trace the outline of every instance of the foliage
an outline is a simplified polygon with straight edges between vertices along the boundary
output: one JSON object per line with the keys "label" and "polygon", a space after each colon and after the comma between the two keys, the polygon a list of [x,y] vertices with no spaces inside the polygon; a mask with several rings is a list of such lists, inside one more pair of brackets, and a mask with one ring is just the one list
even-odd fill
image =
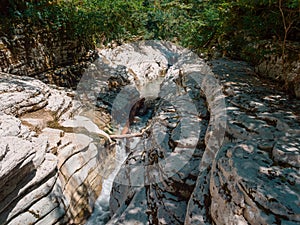
{"label": "foliage", "polygon": [[266,39],[271,39],[283,42],[287,40],[299,40],[300,7],[298,0],[196,0],[112,0],[4,0],[0,8],[0,15],[12,24],[24,21],[34,26],[40,26],[49,30],[66,32],[70,37],[84,39],[94,44],[107,42],[114,40],[121,42],[128,40],[145,39],[164,39],[173,41],[197,51],[208,51],[213,47],[231,56],[240,57],[247,54],[240,54],[244,49],[248,49],[250,44]]}

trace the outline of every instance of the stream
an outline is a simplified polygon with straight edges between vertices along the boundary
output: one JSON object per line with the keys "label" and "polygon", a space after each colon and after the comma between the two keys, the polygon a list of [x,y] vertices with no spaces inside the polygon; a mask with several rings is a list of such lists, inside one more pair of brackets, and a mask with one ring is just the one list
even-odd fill
{"label": "stream", "polygon": [[110,219],[110,215],[109,204],[110,194],[112,187],[113,182],[116,175],[125,159],[126,159],[127,155],[125,150],[124,141],[117,141],[120,142],[116,146],[115,168],[108,177],[103,179],[102,188],[101,194],[99,196],[94,206],[94,210],[92,214],[86,223],[86,225],[96,225],[94,224],[102,225],[106,224],[109,220]]}
{"label": "stream", "polygon": [[103,59],[91,64],[76,91],[52,87],[32,78],[1,73],[0,80],[0,168],[0,184],[4,189],[0,191],[0,225],[27,224],[84,224],[88,225],[101,224],[111,225],[142,224],[300,224],[300,101],[286,94],[280,86],[258,76],[251,65],[241,61],[221,59],[206,62],[188,51],[170,43],[155,41],[129,44],[105,50]]}
{"label": "stream", "polygon": [[[103,178],[102,189],[101,193],[97,199],[95,203],[93,212],[87,221],[85,225],[104,225],[111,219],[109,204],[112,187],[114,180],[122,165],[126,159],[131,149],[134,149],[139,142],[142,137],[135,137],[128,139],[118,139],[116,146],[116,152],[114,165],[116,165],[112,172],[108,176]],[[165,77],[158,77],[158,78],[149,82],[140,88],[140,97],[144,97],[146,98],[145,102],[146,108],[142,114],[138,114],[135,118],[136,119],[130,127],[130,133],[139,133],[144,128],[145,128],[150,121],[154,113],[155,104],[157,103],[156,99],[158,95],[160,89],[160,85],[163,81]],[[118,129],[117,133],[122,133],[122,126],[118,124]]]}
{"label": "stream", "polygon": [[[121,139],[117,140],[116,149],[115,163],[116,167],[113,170],[107,177],[103,179],[102,188],[101,194],[100,194],[95,203],[93,212],[87,221],[85,225],[105,225],[109,220],[111,218],[109,205],[110,197],[111,192],[113,183],[116,176],[123,163],[126,159],[129,153],[129,152],[125,150],[129,147],[131,149],[135,147],[139,143],[140,137],[134,137],[136,138],[125,139]],[[143,126],[147,123],[148,119],[147,117],[151,115],[148,113],[139,120],[139,121],[131,127],[131,132],[139,132]]]}

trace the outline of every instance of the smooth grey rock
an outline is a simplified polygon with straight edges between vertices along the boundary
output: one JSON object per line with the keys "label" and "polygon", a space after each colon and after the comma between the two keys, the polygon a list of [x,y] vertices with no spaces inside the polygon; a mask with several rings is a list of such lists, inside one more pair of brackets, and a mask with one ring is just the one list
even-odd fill
{"label": "smooth grey rock", "polygon": [[50,92],[50,94],[47,100],[48,103],[45,109],[51,111],[57,118],[61,117],[63,113],[67,111],[72,105],[72,98],[68,96],[66,92],[59,90],[51,89]]}
{"label": "smooth grey rock", "polygon": [[34,111],[39,109],[43,107],[47,104],[47,98],[49,94],[49,87],[45,84],[38,80],[32,78],[15,76],[14,75],[1,73],[0,84],[0,98],[1,102],[0,107],[0,111],[1,111],[7,114],[14,115],[20,115],[25,113],[29,111]]}
{"label": "smooth grey rock", "polygon": [[39,200],[42,197],[46,196],[52,189],[54,185],[57,178],[57,177],[53,176],[55,177],[50,178],[48,181],[43,184],[41,184],[38,188],[34,189],[31,193],[29,193],[22,198],[17,203],[13,208],[11,211],[5,211],[1,216],[1,220],[2,222],[6,221],[10,221],[10,219],[16,216],[21,213],[35,202]]}
{"label": "smooth grey rock", "polygon": [[48,152],[56,153],[58,148],[61,143],[61,140],[64,135],[64,131],[62,130],[50,128],[47,127],[42,130],[40,136],[39,134],[39,138],[46,138],[48,143],[48,144],[47,148]]}
{"label": "smooth grey rock", "polygon": [[2,137],[0,142],[5,154],[2,154],[1,166],[0,171],[0,176],[1,182],[0,187],[6,185],[12,189],[2,189],[0,196],[0,199],[3,199],[9,192],[13,190],[14,186],[19,182],[17,181],[25,177],[30,173],[34,171],[34,166],[32,162],[33,158],[34,158],[36,153],[36,149],[32,148],[32,144],[28,141],[15,137]]}
{"label": "smooth grey rock", "polygon": [[[164,74],[168,67],[168,62],[167,55],[162,54],[156,47],[151,44],[147,45],[147,41],[145,44],[141,42],[134,45],[128,44],[123,45],[113,50],[107,49],[109,50],[104,49],[99,53],[103,56],[113,65],[122,65],[126,66],[129,73],[133,78],[138,77],[138,80],[134,82],[136,82],[136,86],[145,86],[148,81],[156,79],[159,76]],[[171,50],[166,46],[158,44],[157,47],[160,48],[165,48],[166,53]]]}
{"label": "smooth grey rock", "polygon": [[69,133],[65,133],[61,141],[61,144],[58,149],[58,168],[60,168],[65,162],[68,159],[72,156],[85,149],[88,149],[89,145],[92,141],[92,138],[91,138],[84,134]]}
{"label": "smooth grey rock", "polygon": [[[66,182],[70,182],[71,187],[76,189],[76,187],[83,183],[89,172],[90,172],[89,169],[93,169],[97,167],[97,164],[96,157],[98,153],[97,151],[97,147],[95,145],[91,144],[88,149],[89,150],[80,152],[69,158],[63,163],[59,169],[61,173],[62,176],[68,178]],[[74,182],[71,182],[70,178],[71,179],[74,179]],[[68,189],[67,187],[63,187],[64,189]],[[86,167],[87,165],[87,169],[86,171]]]}
{"label": "smooth grey rock", "polygon": [[[9,212],[11,212],[7,215],[7,219],[14,215],[18,214],[24,210],[24,204],[30,207],[30,202],[34,202],[39,200],[41,196],[35,193],[35,187],[39,187],[39,185],[43,186],[46,188],[43,184],[44,180],[48,177],[55,177],[57,161],[56,157],[50,154],[48,154],[44,157],[45,161],[39,166],[38,165],[35,173],[32,172],[25,175],[20,179],[20,184],[18,184],[6,194],[6,196],[1,202],[0,206],[2,213],[1,219],[4,219],[4,215],[5,215]],[[21,197],[25,195],[29,195],[31,199],[25,202],[24,198]],[[24,183],[23,179],[27,177],[32,179],[26,182],[28,183]],[[9,191],[8,187],[5,191]],[[40,193],[44,190],[39,190]]]}
{"label": "smooth grey rock", "polygon": [[[22,224],[34,224],[39,221],[48,214],[52,211],[58,206],[56,198],[49,196],[43,198],[36,203],[32,206],[25,212],[14,219],[9,223],[8,222],[9,225]],[[57,216],[57,220],[62,216],[58,214]]]}
{"label": "smooth grey rock", "polygon": [[56,207],[55,209],[51,210],[49,214],[48,214],[42,219],[37,222],[36,225],[37,225],[54,224],[60,220],[65,215],[65,211],[61,208],[63,207]]}

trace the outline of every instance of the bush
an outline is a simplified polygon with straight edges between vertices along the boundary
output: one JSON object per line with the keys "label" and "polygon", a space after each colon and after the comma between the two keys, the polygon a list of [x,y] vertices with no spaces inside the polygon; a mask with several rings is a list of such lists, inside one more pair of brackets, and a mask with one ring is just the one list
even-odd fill
{"label": "bush", "polygon": [[210,51],[213,47],[231,56],[242,57],[240,53],[256,42],[263,39],[275,39],[282,42],[287,39],[294,40],[299,40],[299,25],[300,21],[299,0],[241,0],[237,1],[219,0],[126,0],[51,0],[4,0],[0,7],[0,14],[8,24],[15,24],[21,21],[28,23],[33,26],[39,26],[56,32],[61,31],[69,34],[70,38],[82,39],[91,44],[106,43],[115,40],[120,42],[139,39],[161,39],[174,41],[197,52]]}

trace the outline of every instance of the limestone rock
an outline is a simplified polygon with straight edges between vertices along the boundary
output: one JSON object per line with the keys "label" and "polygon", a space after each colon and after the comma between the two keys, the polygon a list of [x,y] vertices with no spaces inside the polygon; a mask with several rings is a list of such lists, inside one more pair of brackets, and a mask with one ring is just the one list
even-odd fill
{"label": "limestone rock", "polygon": [[[39,186],[48,187],[48,185],[53,186],[53,178],[51,184],[49,184],[52,177],[55,177],[56,162],[56,158],[52,155],[46,154],[46,144],[45,139],[34,139],[31,141],[13,136],[2,138],[1,143],[7,151],[1,161],[1,192],[0,217],[1,223],[5,224],[15,217],[17,217],[35,202],[41,198],[40,194],[43,193],[47,196],[48,193],[38,188]],[[25,201],[26,197],[30,199],[30,201]],[[47,182],[47,185],[42,185]]]}
{"label": "limestone rock", "polygon": [[47,103],[47,98],[49,95],[49,87],[40,81],[38,80],[26,77],[22,77],[14,76],[9,74],[1,73],[0,84],[0,98],[1,102],[0,107],[0,111],[1,111],[7,114],[14,115],[21,115],[29,111],[35,111],[44,107]]}
{"label": "limestone rock", "polygon": [[299,148],[300,150],[299,136],[295,136],[297,137],[284,137],[279,139],[276,143],[272,149],[272,154],[274,162],[275,163],[279,165],[284,165],[288,167],[289,166],[299,169],[300,165],[300,155]]}
{"label": "limestone rock", "polygon": [[[39,79],[45,82],[67,87],[75,86],[80,76],[82,69],[86,65],[88,61],[95,57],[94,52],[88,50],[83,42],[78,40],[70,40],[62,31],[50,32],[47,28],[35,27],[30,26],[24,23],[19,23],[11,29],[13,35],[8,35],[7,31],[0,35],[0,71],[21,76],[31,76]],[[74,65],[66,65],[70,63]]]}
{"label": "limestone rock", "polygon": [[[146,81],[165,75],[164,79],[158,87],[157,95],[161,100],[156,102],[154,118],[150,124],[149,135],[138,141],[138,144],[131,146],[131,152],[121,168],[115,179],[111,193],[110,206],[112,217],[108,224],[180,224],[184,223],[188,200],[196,183],[199,164],[204,150],[199,142],[199,137],[204,137],[208,121],[205,110],[202,108],[204,101],[200,94],[201,78],[195,82],[196,76],[192,71],[207,71],[210,76],[209,70],[201,60],[197,61],[188,53],[166,43],[146,44],[126,45],[119,55],[114,58],[115,54],[111,51],[105,56],[113,63],[124,65],[130,65],[128,69],[136,68],[137,77],[141,82],[135,84],[137,89],[143,95]],[[165,72],[161,74],[157,71],[149,77],[152,73],[144,75],[141,68],[147,64],[149,68],[155,68],[159,63],[154,62],[158,54],[162,55],[156,59],[161,61],[161,68],[169,64],[170,68],[166,67]],[[184,65],[181,57],[190,57],[189,65]],[[128,49],[136,51],[131,59],[131,54],[125,53]],[[143,62],[134,64],[137,58],[142,58]],[[142,55],[147,49],[154,54]],[[184,73],[183,77],[179,69],[182,65]],[[206,117],[200,119],[199,115]],[[189,68],[195,66],[194,70]]]}
{"label": "limestone rock", "polygon": [[55,154],[57,153],[57,150],[59,146],[61,143],[61,139],[64,135],[64,131],[59,129],[55,129],[47,127],[42,130],[40,135],[38,136],[41,138],[47,138],[48,147],[47,151],[52,153]]}
{"label": "limestone rock", "polygon": [[21,121],[18,119],[12,116],[6,115],[7,114],[3,114],[1,115],[0,116],[0,135],[1,137],[10,136],[17,136],[20,134],[21,130]]}
{"label": "limestone rock", "polygon": [[[104,148],[104,140],[100,137],[110,138],[107,134],[88,118],[78,115],[82,106],[81,102],[72,98],[70,92],[48,86],[40,81],[26,77],[19,77],[8,74],[1,74],[0,83],[0,96],[1,100],[0,109],[0,199],[0,224],[45,224],[68,223],[82,224],[90,213],[102,187],[102,177],[100,176],[106,156],[113,153],[113,146]],[[68,122],[84,118],[71,126],[66,126]],[[79,130],[83,126],[86,130]]]}
{"label": "limestone rock", "polygon": [[112,142],[109,135],[102,130],[95,124],[92,121],[92,120],[86,117],[82,116],[73,116],[75,117],[71,120],[67,120],[62,123],[62,126],[66,127],[70,127],[74,128],[75,127],[82,127],[86,129],[89,132],[97,134],[104,138],[105,138],[110,142]]}
{"label": "limestone rock", "polygon": [[[270,53],[265,55],[255,67],[255,71],[261,74],[261,76],[270,78],[277,81],[287,83],[290,92],[294,94],[299,100],[300,96],[300,85],[299,87],[300,75],[299,54],[298,54],[300,47],[298,42],[294,42],[288,41],[286,44],[286,48],[284,64],[284,71],[283,68],[283,60],[282,56],[275,53]],[[279,47],[271,43],[268,39],[267,41],[262,41],[262,42],[260,47],[272,49]]]}
{"label": "limestone rock", "polygon": [[[233,84],[245,84],[247,78],[247,83],[252,85],[252,90],[240,93],[238,100],[235,96],[228,96],[227,100],[230,107],[233,102],[237,109],[231,110],[227,113],[228,124],[226,141],[219,150],[212,168],[210,180],[210,184],[211,206],[209,212],[213,221],[218,224],[254,224],[258,223],[262,224],[283,223],[299,223],[299,210],[297,206],[299,203],[300,197],[296,190],[299,185],[299,135],[297,131],[299,127],[295,110],[284,103],[280,101],[273,102],[270,98],[264,98],[268,93],[262,90],[260,82],[253,77],[249,77],[236,74],[226,78],[226,80],[230,79]],[[249,107],[246,99],[250,97],[261,104],[255,104],[255,108]],[[236,132],[237,126],[243,130],[243,136]],[[230,63],[223,61],[217,61],[215,65]],[[275,96],[275,93],[269,93],[270,97]],[[221,73],[220,77],[225,77]],[[231,68],[235,68],[232,64]],[[240,110],[239,114],[236,110]],[[282,95],[282,93],[276,93]]]}
{"label": "limestone rock", "polygon": [[[115,177],[108,206],[102,211],[101,220],[108,224],[296,224],[300,221],[299,200],[300,173],[299,142],[300,138],[299,101],[290,99],[272,84],[263,82],[253,74],[253,68],[243,62],[222,59],[211,62],[212,69],[192,52],[167,42],[150,41],[123,45],[111,50],[103,50],[99,59],[89,68],[76,92],[48,86],[31,78],[0,74],[0,224],[83,224],[92,212],[96,199],[105,187],[103,183],[108,176],[122,164]],[[140,97],[146,97],[145,105],[135,112],[128,130],[139,135],[124,141],[110,140],[109,132],[118,132],[126,124],[132,107]],[[118,144],[125,149],[122,153],[115,149]],[[108,122],[113,128],[107,126]]]}
{"label": "limestone rock", "polygon": [[[247,141],[235,146],[229,145],[225,146],[221,149],[217,159],[217,167],[214,171],[214,175],[211,181],[211,193],[212,197],[211,212],[214,221],[219,224],[234,224],[233,218],[239,216],[242,220],[251,224],[255,223],[270,224],[280,221],[285,224],[288,221],[299,222],[300,217],[298,203],[299,205],[299,194],[296,190],[298,185],[296,180],[299,176],[299,170],[291,168],[284,168],[274,165],[273,161],[268,152],[257,149],[255,142]],[[255,140],[257,144],[260,140]]]}
{"label": "limestone rock", "polygon": [[[56,163],[56,159],[51,155],[47,155],[47,158],[41,166],[41,168],[37,170],[37,173],[33,180],[24,187],[23,190],[27,190],[23,193],[19,193],[20,196],[25,195],[21,199],[19,196],[15,199],[10,199],[14,204],[9,205],[6,209],[1,216],[1,220],[5,216],[5,220],[7,221],[11,220],[14,216],[16,216],[25,209],[31,206],[34,202],[39,201],[42,196],[47,196],[53,187],[55,183],[56,179],[55,173]],[[41,181],[47,176],[52,177],[44,183]],[[33,188],[36,184],[38,188]]]}
{"label": "limestone rock", "polygon": [[[155,113],[150,123],[147,134],[136,144],[129,145],[129,155],[116,176],[111,194],[110,207],[112,217],[109,223],[114,224],[232,224],[270,224],[274,223],[297,224],[299,220],[299,172],[299,101],[288,100],[284,93],[277,91],[273,84],[265,84],[255,76],[250,76],[253,72],[253,68],[243,62],[234,62],[227,60],[217,60],[212,62],[213,73],[187,52],[181,52],[184,58],[179,57],[175,52],[173,59],[178,63],[171,64],[167,56],[169,67],[163,80],[159,87],[158,95],[161,99],[155,106]],[[130,51],[139,51],[148,47],[146,42],[144,48],[137,44],[118,47],[121,57],[112,50],[106,56],[111,64],[131,65]],[[217,87],[211,76],[217,77],[225,88]],[[164,57],[167,50],[155,42],[155,49],[162,49]],[[141,94],[143,86],[134,82]],[[135,74],[143,80],[142,70]],[[190,99],[198,99],[190,103]],[[196,84],[202,84],[195,88]],[[206,102],[200,102],[204,98]]]}

